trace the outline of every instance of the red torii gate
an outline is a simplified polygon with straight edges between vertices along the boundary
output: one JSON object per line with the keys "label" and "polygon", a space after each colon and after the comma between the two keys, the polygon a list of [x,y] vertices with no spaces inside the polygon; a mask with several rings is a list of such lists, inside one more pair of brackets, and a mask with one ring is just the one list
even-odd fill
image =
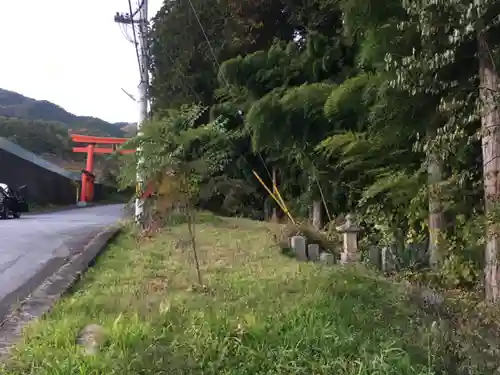
{"label": "red torii gate", "polygon": [[[116,151],[116,146],[121,145],[128,141],[128,138],[101,137],[82,135],[72,134],[71,138],[73,142],[87,144],[84,146],[73,147],[73,152],[78,153],[87,153],[86,168],[82,170],[81,190],[80,195],[80,202],[87,203],[93,200],[95,175],[93,174],[94,166],[94,154],[109,154]],[[122,154],[127,154],[134,153],[136,150],[118,150]],[[96,147],[96,145],[107,145],[107,147]]]}

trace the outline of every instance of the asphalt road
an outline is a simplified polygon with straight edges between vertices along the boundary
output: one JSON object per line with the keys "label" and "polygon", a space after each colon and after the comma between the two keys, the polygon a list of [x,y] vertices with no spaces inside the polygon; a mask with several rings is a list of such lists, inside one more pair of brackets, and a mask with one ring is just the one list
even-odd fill
{"label": "asphalt road", "polygon": [[20,219],[0,220],[0,304],[5,303],[13,293],[31,280],[45,268],[51,263],[60,263],[69,256],[80,252],[91,239],[104,228],[115,223],[124,216],[123,205],[107,205],[67,210],[58,212],[24,215]]}

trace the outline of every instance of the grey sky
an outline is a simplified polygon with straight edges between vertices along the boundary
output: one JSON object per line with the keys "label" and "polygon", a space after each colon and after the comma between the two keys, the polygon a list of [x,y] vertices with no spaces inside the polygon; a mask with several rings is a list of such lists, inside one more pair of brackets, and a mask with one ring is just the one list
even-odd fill
{"label": "grey sky", "polygon": [[[2,55],[0,62],[0,88],[15,91],[29,97],[54,102],[74,114],[93,116],[112,122],[126,121],[135,123],[138,111],[135,104],[121,91],[121,87],[135,95],[137,91],[138,69],[133,45],[124,38],[118,25],[112,20],[117,11],[128,12],[128,0],[14,0],[1,1],[0,44]],[[163,0],[149,0],[149,17],[153,17],[162,5]]]}

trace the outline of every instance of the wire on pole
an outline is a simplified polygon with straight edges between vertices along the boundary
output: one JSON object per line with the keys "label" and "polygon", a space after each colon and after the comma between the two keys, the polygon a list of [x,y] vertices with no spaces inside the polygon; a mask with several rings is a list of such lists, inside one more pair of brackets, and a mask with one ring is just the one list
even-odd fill
{"label": "wire on pole", "polygon": [[[139,26],[144,23],[148,20],[137,19],[139,20],[133,19],[140,11],[144,5],[145,0],[142,0],[141,2],[135,11],[133,9],[131,0],[128,0],[129,13],[121,13],[117,12],[114,17],[114,21],[119,24],[121,29],[122,33],[126,39],[134,44],[139,71],[141,79],[142,81],[142,70],[148,68],[142,66],[140,58],[139,48],[139,44],[137,40],[136,25],[138,22]],[[127,26],[131,26],[132,32],[132,38],[128,35],[127,30]],[[145,51],[140,51],[143,53]]]}

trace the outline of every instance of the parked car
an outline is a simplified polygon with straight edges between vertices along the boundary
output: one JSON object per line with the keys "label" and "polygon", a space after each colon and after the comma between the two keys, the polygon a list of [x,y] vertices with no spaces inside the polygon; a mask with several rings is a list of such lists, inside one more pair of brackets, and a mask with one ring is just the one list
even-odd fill
{"label": "parked car", "polygon": [[11,217],[15,218],[19,218],[23,212],[28,212],[29,208],[28,204],[26,200],[26,186],[23,186],[17,189],[11,189],[8,185],[4,183],[0,183],[0,219],[7,219]]}

